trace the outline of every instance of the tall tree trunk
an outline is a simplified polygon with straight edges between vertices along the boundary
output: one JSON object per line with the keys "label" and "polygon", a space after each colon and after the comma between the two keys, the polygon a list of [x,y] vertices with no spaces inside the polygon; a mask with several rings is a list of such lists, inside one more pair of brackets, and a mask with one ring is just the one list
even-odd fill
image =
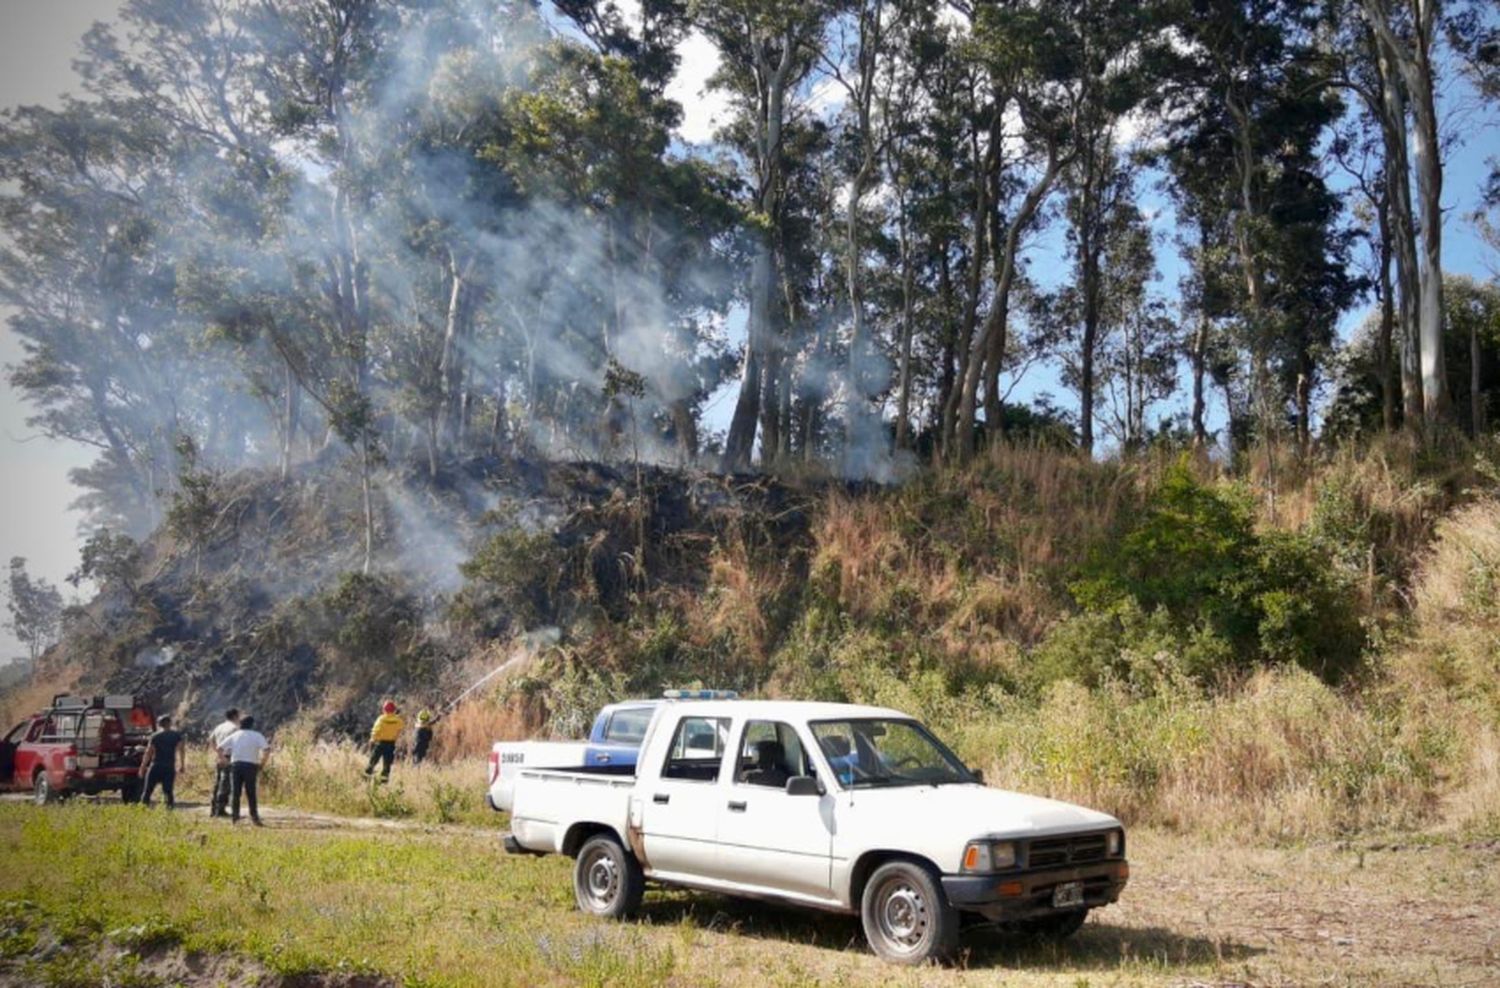
{"label": "tall tree trunk", "polygon": [[1392,263],[1392,240],[1390,226],[1390,199],[1388,194],[1382,193],[1375,203],[1377,223],[1378,288],[1380,299],[1380,322],[1377,343],[1377,367],[1381,398],[1383,432],[1392,433],[1396,428],[1396,382],[1393,356],[1395,321],[1395,304],[1393,296]]}
{"label": "tall tree trunk", "polygon": [[[757,425],[767,404],[766,391],[775,393],[775,371],[769,351],[772,341],[772,294],[776,279],[774,268],[776,239],[772,229],[762,230],[752,265],[746,353],[741,376],[741,387],[726,441],[724,461],[726,470],[748,469],[753,452]],[[774,38],[752,37],[753,68],[760,100],[755,124],[756,130],[757,205],[764,221],[774,227],[778,217],[785,99],[795,61],[797,41],[789,32]],[[774,66],[771,61],[769,44],[774,39],[780,46]]]}
{"label": "tall tree trunk", "polygon": [[1402,397],[1403,422],[1407,429],[1420,429],[1424,416],[1417,303],[1419,288],[1415,222],[1410,193],[1410,170],[1407,145],[1407,111],[1404,87],[1394,61],[1395,57],[1378,32],[1372,31],[1370,37],[1379,88],[1379,112],[1384,150],[1384,176],[1389,207],[1392,250],[1396,271],[1395,283],[1396,329]]}
{"label": "tall tree trunk", "polygon": [[462,421],[463,381],[466,362],[465,348],[471,309],[470,298],[472,291],[469,280],[475,262],[473,256],[461,261],[456,250],[450,246],[447,252],[450,287],[443,342],[439,366],[439,377],[443,391],[443,427],[450,442],[457,448],[463,434]]}
{"label": "tall tree trunk", "polygon": [[763,242],[757,245],[751,268],[746,350],[742,370],[740,388],[725,445],[725,469],[732,472],[747,469],[750,464],[761,407],[763,358],[773,275],[770,243]]}
{"label": "tall tree trunk", "polygon": [[1254,377],[1254,402],[1261,440],[1268,443],[1273,439],[1276,428],[1272,382],[1269,360],[1263,278],[1251,232],[1259,213],[1255,182],[1256,166],[1249,112],[1230,91],[1225,97],[1225,104],[1234,121],[1235,168],[1239,191],[1240,214],[1235,225],[1235,242],[1246,290],[1248,315],[1251,326],[1251,352]]}
{"label": "tall tree trunk", "polygon": [[1211,322],[1206,311],[1200,311],[1198,325],[1194,334],[1190,358],[1192,383],[1191,423],[1193,435],[1193,444],[1196,449],[1204,449],[1208,443],[1205,416],[1206,411],[1205,388],[1206,358]]}
{"label": "tall tree trunk", "polygon": [[1480,320],[1471,316],[1469,320],[1470,404],[1470,419],[1472,434],[1477,438],[1483,435],[1486,427],[1485,404],[1485,394],[1482,388],[1482,367],[1483,357],[1480,334]]}
{"label": "tall tree trunk", "polygon": [[[1442,342],[1443,302],[1441,251],[1442,221],[1442,170],[1439,121],[1435,103],[1436,72],[1431,58],[1439,24],[1439,0],[1403,0],[1410,15],[1408,29],[1398,34],[1390,0],[1362,0],[1361,9],[1375,38],[1383,88],[1388,89],[1399,77],[1412,114],[1411,140],[1418,199],[1420,250],[1417,272],[1419,297],[1416,307],[1423,411],[1429,423],[1449,416],[1450,402]],[[1395,122],[1394,110],[1387,114]]]}
{"label": "tall tree trunk", "polygon": [[[955,346],[958,360],[955,379],[944,408],[942,430],[944,453],[949,458],[965,458],[973,448],[972,425],[972,409],[965,417],[963,409],[971,365],[975,363],[975,337],[978,326],[978,313],[983,273],[988,252],[987,237],[989,223],[988,174],[999,157],[994,141],[981,153],[980,132],[977,126],[969,130],[970,158],[974,168],[974,208],[972,220],[972,237],[967,260],[964,309]],[[961,419],[968,420],[969,435],[959,434]]]}
{"label": "tall tree trunk", "polygon": [[899,449],[909,448],[910,442],[911,386],[911,370],[914,327],[914,268],[912,257],[911,231],[904,194],[900,198],[898,230],[901,272],[901,310],[897,410],[895,436],[895,446]]}
{"label": "tall tree trunk", "polygon": [[289,479],[292,465],[294,442],[300,424],[301,386],[291,362],[283,358],[283,429],[280,456],[279,472],[281,481]]}
{"label": "tall tree trunk", "polygon": [[981,381],[987,385],[987,412],[995,417],[988,423],[992,432],[991,441],[997,438],[1000,402],[998,385],[1008,328],[1008,310],[1010,293],[1014,285],[1017,259],[1022,236],[1049,192],[1065,162],[1055,142],[1048,147],[1048,161],[1044,170],[1029,189],[999,244],[992,246],[995,251],[994,294],[991,311],[974,349],[962,386],[958,422],[958,452],[965,457],[973,454],[978,392]]}

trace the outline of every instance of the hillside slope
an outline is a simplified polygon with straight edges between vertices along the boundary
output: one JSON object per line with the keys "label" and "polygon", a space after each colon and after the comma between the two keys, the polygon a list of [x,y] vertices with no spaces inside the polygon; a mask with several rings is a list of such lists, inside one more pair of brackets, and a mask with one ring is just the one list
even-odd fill
{"label": "hillside slope", "polygon": [[761,693],[888,703],[932,719],[968,758],[1009,783],[1084,800],[1140,821],[1297,835],[1375,826],[1500,827],[1500,647],[1493,578],[1500,569],[1500,487],[1485,452],[1462,447],[1437,456],[1397,442],[1301,464],[1283,454],[1276,476],[1225,477],[1217,467],[1173,455],[1100,463],[1041,448],[1000,448],[961,469],[930,471],[895,489],[599,466],[473,459],[429,479],[424,471],[389,472],[378,486],[377,557],[363,574],[359,483],[339,464],[309,465],[286,483],[266,473],[216,478],[197,527],[170,524],[142,544],[95,546],[103,588],[41,664],[25,703],[53,688],[140,690],[200,728],[229,702],[252,709],[273,729],[294,720],[323,737],[358,737],[379,698],[435,707],[510,658],[509,672],[469,698],[439,738],[443,755],[476,753],[497,734],[579,731],[599,702],[695,682]]}

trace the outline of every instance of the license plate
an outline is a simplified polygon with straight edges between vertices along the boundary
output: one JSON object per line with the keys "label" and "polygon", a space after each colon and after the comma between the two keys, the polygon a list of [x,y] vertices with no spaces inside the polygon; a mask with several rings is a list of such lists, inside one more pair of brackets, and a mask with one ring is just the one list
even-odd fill
{"label": "license plate", "polygon": [[1059,908],[1077,906],[1083,904],[1084,894],[1083,882],[1069,882],[1057,885],[1054,889],[1052,900],[1052,906]]}

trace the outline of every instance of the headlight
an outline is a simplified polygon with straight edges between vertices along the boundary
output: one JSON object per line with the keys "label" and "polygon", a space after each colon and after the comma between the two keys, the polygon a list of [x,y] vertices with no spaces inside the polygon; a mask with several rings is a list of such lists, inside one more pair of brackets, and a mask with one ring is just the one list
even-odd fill
{"label": "headlight", "polygon": [[1107,855],[1110,857],[1117,857],[1121,855],[1123,851],[1123,832],[1119,830],[1109,831],[1107,838]]}
{"label": "headlight", "polygon": [[1016,845],[1009,841],[974,841],[967,844],[962,861],[963,872],[986,873],[1015,867],[1016,861]]}

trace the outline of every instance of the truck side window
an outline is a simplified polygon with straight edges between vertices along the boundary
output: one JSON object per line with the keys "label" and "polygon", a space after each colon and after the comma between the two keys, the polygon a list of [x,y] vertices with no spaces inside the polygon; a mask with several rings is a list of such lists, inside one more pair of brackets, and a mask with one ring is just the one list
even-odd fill
{"label": "truck side window", "polygon": [[77,733],[79,718],[78,714],[53,714],[48,717],[43,732],[43,737],[47,739],[65,739],[72,740]]}
{"label": "truck side window", "polygon": [[612,714],[604,732],[604,741],[614,743],[638,746],[643,740],[654,711],[648,707],[621,709]]}
{"label": "truck side window", "polygon": [[6,743],[17,744],[21,743],[25,740],[29,740],[25,737],[28,728],[32,726],[32,723],[28,721],[18,725],[3,738]]}
{"label": "truck side window", "polygon": [[684,717],[678,722],[661,776],[667,779],[713,782],[718,780],[729,724],[728,718]]}
{"label": "truck side window", "polygon": [[744,730],[737,764],[735,781],[741,784],[783,788],[790,777],[810,774],[801,742],[795,730],[785,723],[766,721],[749,721]]}

